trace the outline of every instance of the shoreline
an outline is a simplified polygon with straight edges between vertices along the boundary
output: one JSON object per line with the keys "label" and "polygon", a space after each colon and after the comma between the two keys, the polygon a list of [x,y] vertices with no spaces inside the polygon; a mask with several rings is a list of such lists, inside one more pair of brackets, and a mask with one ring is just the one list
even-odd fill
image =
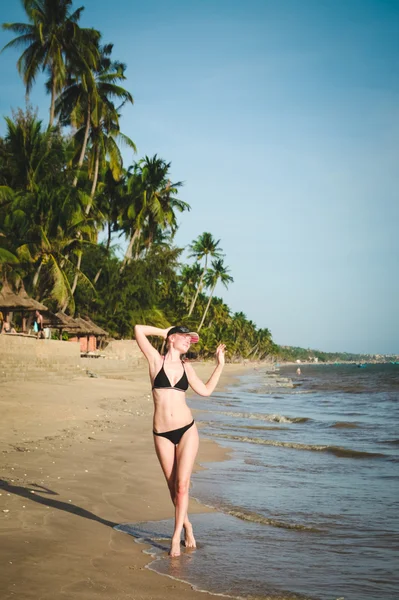
{"label": "shoreline", "polygon": [[[93,600],[106,590],[106,598],[135,598],[138,593],[142,599],[196,597],[197,592],[188,584],[163,578],[146,567],[153,559],[142,552],[147,548],[113,529],[116,524],[173,519],[173,507],[154,451],[151,434],[152,400],[146,365],[139,365],[130,380],[80,377],[70,381],[5,383],[0,386],[3,412],[0,443],[3,476],[0,488],[1,535],[8,540],[1,545],[2,570],[0,581],[5,600],[13,598],[52,600],[59,597]],[[204,463],[224,460],[230,452],[211,440],[202,439],[196,465],[196,471]],[[231,383],[231,379],[251,370],[253,365],[226,365],[217,390]],[[191,498],[190,514],[215,512]],[[199,377],[205,377],[214,367],[209,363],[195,365]]]}

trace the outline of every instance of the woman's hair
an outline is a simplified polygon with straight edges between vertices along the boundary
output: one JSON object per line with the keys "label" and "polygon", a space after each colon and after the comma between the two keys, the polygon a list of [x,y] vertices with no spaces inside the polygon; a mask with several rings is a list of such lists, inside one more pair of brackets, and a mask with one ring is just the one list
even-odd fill
{"label": "woman's hair", "polygon": [[[170,337],[167,337],[164,344],[163,349],[163,356],[165,356],[169,350],[170,342],[171,342]],[[180,357],[183,362],[186,356],[185,354],[181,354]]]}

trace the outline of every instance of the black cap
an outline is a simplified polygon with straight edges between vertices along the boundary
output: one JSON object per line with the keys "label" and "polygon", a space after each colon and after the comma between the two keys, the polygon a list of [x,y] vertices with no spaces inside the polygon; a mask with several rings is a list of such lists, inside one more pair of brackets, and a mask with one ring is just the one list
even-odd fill
{"label": "black cap", "polygon": [[173,334],[189,334],[191,337],[191,343],[196,343],[199,341],[199,337],[198,333],[190,331],[187,327],[183,326],[174,326],[168,331],[167,336],[168,337]]}

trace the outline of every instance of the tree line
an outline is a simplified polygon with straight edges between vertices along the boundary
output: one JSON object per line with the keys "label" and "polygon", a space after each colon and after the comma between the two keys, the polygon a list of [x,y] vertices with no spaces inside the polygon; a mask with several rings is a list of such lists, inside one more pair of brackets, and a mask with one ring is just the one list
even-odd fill
{"label": "tree line", "polygon": [[[213,296],[218,282],[226,288],[234,282],[219,240],[210,232],[201,233],[188,247],[188,263],[181,260],[185,249],[177,247],[174,240],[178,225],[178,215],[192,209],[179,197],[183,182],[172,180],[171,163],[155,154],[133,161],[136,148],[134,141],[121,129],[123,107],[134,102],[133,95],[125,87],[127,65],[113,56],[113,43],[104,42],[100,31],[79,26],[84,6],[74,9],[72,0],[21,0],[27,19],[22,23],[3,23],[2,29],[15,35],[0,52],[22,51],[17,60],[17,69],[24,83],[27,99],[39,74],[44,72],[46,89],[50,97],[49,123],[43,123],[29,104],[6,117],[6,133],[0,140],[0,268],[2,275],[17,287],[23,282],[27,291],[54,311],[91,316],[115,338],[131,338],[137,322],[164,327],[181,322],[202,334],[197,348],[202,357],[211,355],[219,342],[225,341],[231,359],[245,358],[255,360],[273,357],[277,360],[307,359],[311,356],[323,361],[348,356],[276,345],[268,328],[259,328],[242,312],[233,313],[223,299]],[[124,166],[121,150],[123,145],[132,152],[132,165]],[[125,251],[121,253],[119,245],[123,240]]]}
{"label": "tree line", "polygon": [[[6,119],[6,133],[0,140],[0,265],[3,276],[16,286],[22,281],[30,294],[56,311],[90,316],[117,338],[131,338],[137,321],[164,327],[181,322],[202,333],[198,349],[203,356],[210,355],[221,340],[227,342],[231,358],[262,359],[278,352],[268,329],[260,329],[241,312],[235,313],[214,293],[218,282],[227,288],[233,281],[219,240],[210,232],[201,233],[188,247],[188,262],[182,262],[183,249],[175,245],[178,215],[192,209],[180,196],[182,181],[172,181],[171,163],[157,155],[141,157],[125,167],[121,151],[123,145],[136,154],[135,142],[122,130],[123,107],[134,102],[132,93],[125,87],[127,65],[113,56],[113,43],[104,42],[100,31],[79,26],[84,6],[74,9],[72,0],[21,0],[27,18],[24,23],[3,23],[3,29],[15,35],[1,51],[19,50],[17,68],[29,95],[39,74],[44,72],[46,89],[50,97],[49,123],[43,123],[29,104],[23,110],[18,108]],[[125,252],[119,251],[122,241]]]}

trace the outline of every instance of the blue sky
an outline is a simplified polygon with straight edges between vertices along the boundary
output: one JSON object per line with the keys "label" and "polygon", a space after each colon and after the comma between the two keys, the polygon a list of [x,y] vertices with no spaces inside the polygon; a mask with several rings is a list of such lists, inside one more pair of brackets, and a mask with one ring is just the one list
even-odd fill
{"label": "blue sky", "polygon": [[[134,95],[135,105],[124,110],[123,129],[138,145],[138,156],[157,154],[172,163],[172,179],[185,181],[180,197],[192,205],[191,213],[181,215],[176,242],[183,247],[204,231],[210,231],[220,242],[235,281],[228,290],[216,290],[234,311],[242,311],[261,327],[269,327],[277,343],[323,349],[382,353],[399,352],[399,240],[398,163],[399,139],[399,0],[204,0],[190,3],[182,0],[139,2],[131,0],[83,0],[74,4],[86,6],[81,24],[101,29],[104,41],[114,42],[114,56],[127,63],[127,87]],[[18,51],[10,50],[0,55],[1,92],[0,115],[9,115],[11,106],[24,105],[24,88],[15,69]],[[43,119],[47,122],[49,101],[40,78],[30,97]],[[3,21],[25,21],[24,14],[18,2],[1,2]],[[11,38],[1,31],[1,47]],[[126,165],[134,159],[125,151]],[[0,135],[6,131],[2,121]]]}

